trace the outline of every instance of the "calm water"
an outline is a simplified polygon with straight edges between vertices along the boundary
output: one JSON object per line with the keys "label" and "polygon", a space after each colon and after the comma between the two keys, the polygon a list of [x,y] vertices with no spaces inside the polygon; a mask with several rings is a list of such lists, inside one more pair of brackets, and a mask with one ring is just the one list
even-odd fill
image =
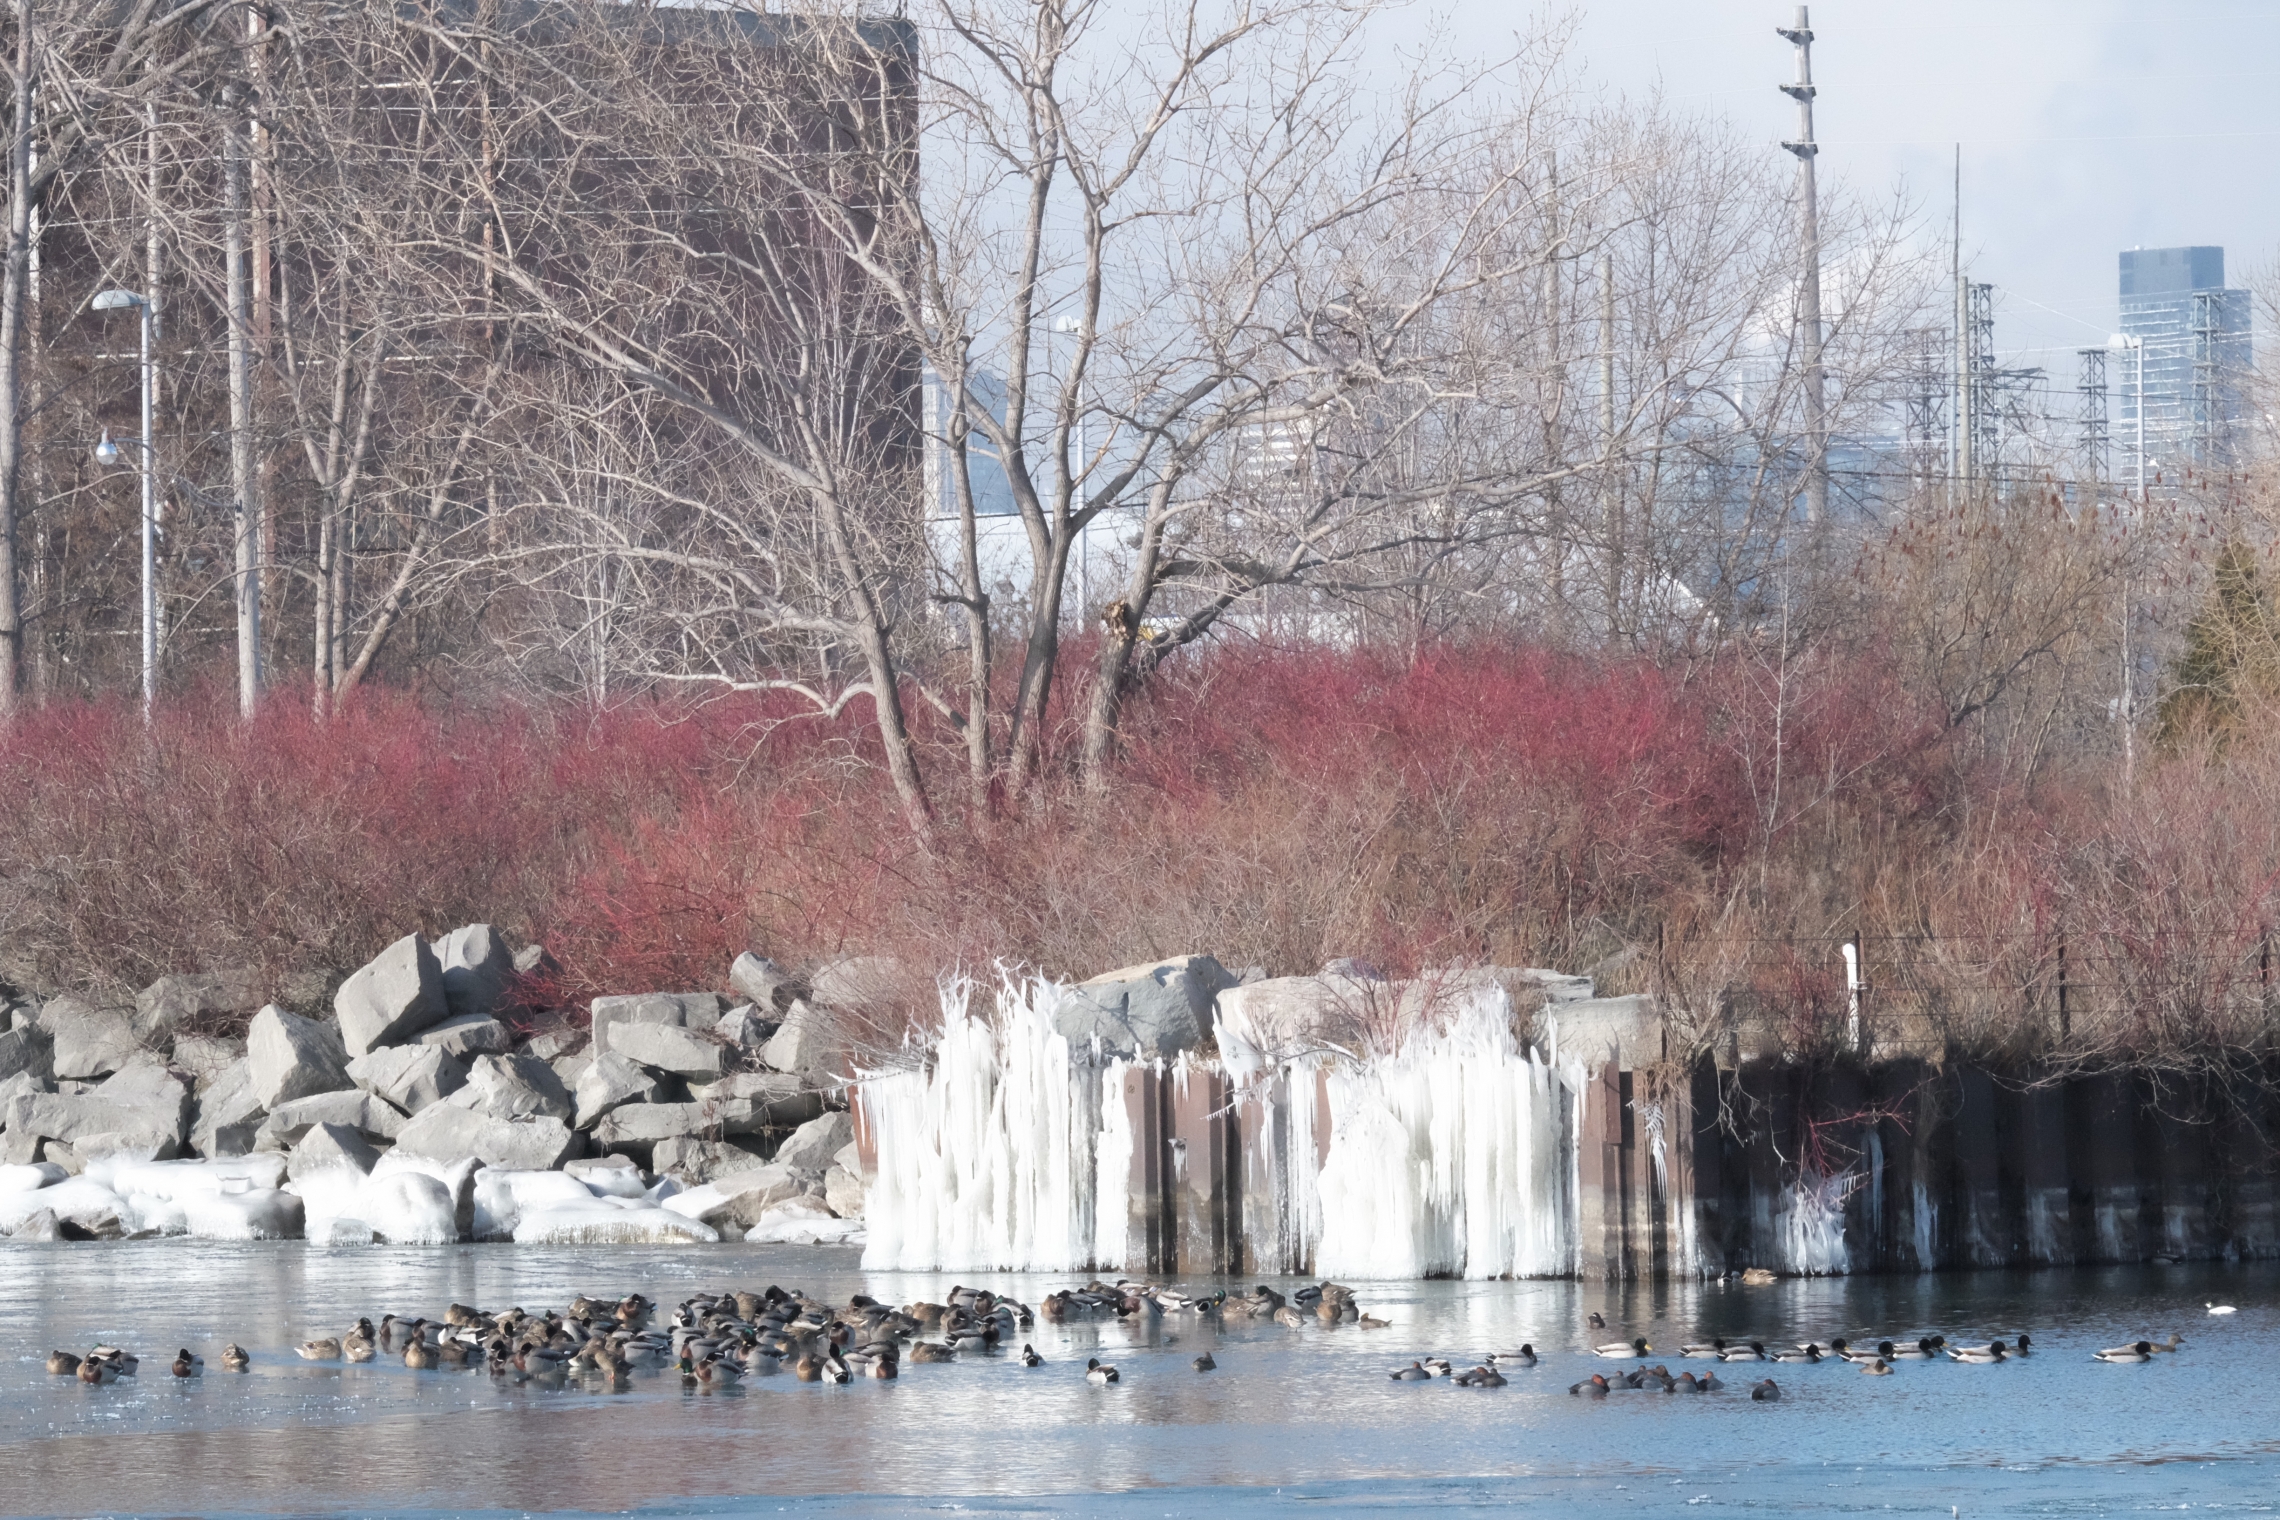
{"label": "calm water", "polygon": [[[1396,1322],[1386,1330],[1165,1322],[1153,1334],[1101,1323],[1036,1327],[1044,1369],[1000,1355],[839,1387],[765,1377],[727,1394],[687,1394],[675,1375],[641,1375],[625,1393],[496,1386],[485,1374],[300,1362],[289,1346],[386,1311],[437,1316],[449,1301],[538,1309],[583,1291],[677,1300],[696,1288],[800,1286],[836,1302],[859,1290],[891,1302],[943,1296],[949,1277],[860,1272],[852,1252],[786,1248],[345,1250],[158,1242],[0,1248],[0,1513],[427,1512],[890,1513],[1161,1516],[1393,1511],[1678,1514],[2078,1515],[2212,1509],[2264,1514],[2280,1508],[2280,1422],[2272,1360],[2280,1345],[2280,1271],[2179,1268],[1794,1282],[1771,1288],[1619,1289],[1560,1283],[1358,1285],[1365,1309]],[[1738,1365],[1722,1395],[1574,1400],[1565,1389],[1597,1367],[1582,1320],[1595,1308],[1619,1331],[1674,1349],[1681,1338],[2034,1337],[2032,1358],[1996,1367],[1906,1363],[1892,1378],[1869,1378],[1842,1364],[1773,1368],[1785,1400],[1753,1405]],[[1500,1391],[1390,1382],[1385,1373],[1419,1355],[1474,1357],[1532,1340],[1545,1361]],[[45,1352],[101,1341],[138,1350],[142,1376],[96,1389],[44,1374]],[[178,1345],[214,1357],[233,1338],[254,1352],[253,1372],[177,1382],[164,1369]],[[2138,1367],[2092,1364],[2091,1348],[2178,1330],[2186,1349]],[[1005,1275],[986,1282],[1032,1303],[1067,1279]],[[1096,1390],[1082,1376],[1092,1354],[1121,1367],[1121,1385]],[[2204,1298],[2241,1306],[2229,1320],[2206,1317]],[[1188,1363],[1208,1349],[1222,1370],[1199,1376]]]}

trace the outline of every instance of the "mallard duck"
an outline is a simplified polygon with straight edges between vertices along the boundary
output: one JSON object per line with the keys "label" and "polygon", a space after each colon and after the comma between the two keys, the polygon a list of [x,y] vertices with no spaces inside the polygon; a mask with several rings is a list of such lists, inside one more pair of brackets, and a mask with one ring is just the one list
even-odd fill
{"label": "mallard duck", "polygon": [[445,1336],[439,1341],[434,1354],[438,1365],[457,1368],[464,1367],[469,1361],[470,1349],[465,1342],[454,1336]]}
{"label": "mallard duck", "polygon": [[121,1348],[107,1345],[100,1345],[93,1348],[88,1355],[91,1359],[97,1359],[108,1363],[118,1376],[131,1377],[136,1375],[139,1367],[139,1357]]}
{"label": "mallard duck", "polygon": [[236,1372],[246,1372],[250,1365],[250,1358],[245,1349],[233,1342],[224,1346],[220,1354],[220,1361],[225,1370]]}
{"label": "mallard duck", "polygon": [[2231,1315],[2237,1312],[2237,1307],[2229,1304],[2220,1305],[2212,1301],[2205,1301],[2206,1312],[2211,1315]]}
{"label": "mallard duck", "polygon": [[114,1382],[119,1375],[117,1368],[112,1364],[102,1359],[90,1356],[81,1360],[78,1364],[75,1375],[83,1384],[96,1385]]}
{"label": "mallard duck", "polygon": [[2151,1342],[2141,1340],[2127,1345],[2102,1349],[2094,1353],[2094,1360],[2111,1363],[2140,1363],[2150,1361],[2154,1348]]}
{"label": "mallard duck", "polygon": [[1454,1377],[1456,1386],[1473,1387],[1502,1387],[1507,1385],[1507,1380],[1491,1366],[1481,1365]]}
{"label": "mallard duck", "polygon": [[[1911,1345],[1903,1345],[1885,1354],[1886,1360],[1932,1360],[1938,1355],[1940,1342],[1935,1337],[1921,1337]],[[1879,1345],[1892,1343],[1886,1342]]]}
{"label": "mallard duck", "polygon": [[81,1357],[61,1350],[53,1350],[46,1361],[46,1370],[50,1375],[69,1376],[76,1374],[81,1364]]}
{"label": "mallard duck", "polygon": [[1888,1358],[1894,1353],[1893,1343],[1888,1340],[1879,1342],[1875,1349],[1871,1350],[1849,1346],[1842,1338],[1831,1342],[1831,1351],[1845,1361],[1863,1365]]}
{"label": "mallard duck", "polygon": [[1781,1398],[1781,1391],[1775,1381],[1769,1378],[1754,1385],[1751,1392],[1752,1401],[1768,1402],[1777,1401]]}
{"label": "mallard duck", "polygon": [[1285,1305],[1276,1308],[1272,1315],[1273,1322],[1287,1328],[1301,1328],[1305,1323],[1305,1317],[1296,1310]]}
{"label": "mallard duck", "polygon": [[2015,1337],[2011,1344],[2009,1354],[2014,1357],[2027,1356],[2030,1352],[2031,1343],[2028,1334],[2022,1333]]}
{"label": "mallard duck", "polygon": [[920,1341],[911,1346],[911,1360],[915,1363],[950,1363],[957,1359],[952,1347],[941,1343]]}
{"label": "mallard duck", "polygon": [[1698,1359],[1716,1359],[1722,1356],[1727,1347],[1727,1341],[1721,1337],[1707,1343],[1694,1343],[1681,1346],[1679,1353],[1682,1357]]}
{"label": "mallard duck", "polygon": [[176,1357],[170,1365],[171,1374],[178,1378],[188,1378],[202,1375],[204,1368],[203,1358],[192,1354],[187,1348],[180,1348]]}
{"label": "mallard duck", "polygon": [[1025,1343],[1020,1354],[1020,1362],[1024,1367],[1031,1368],[1043,1365],[1045,1360],[1034,1348],[1031,1344]]}
{"label": "mallard duck", "polygon": [[1358,1320],[1359,1327],[1363,1329],[1372,1329],[1387,1328],[1391,1327],[1391,1321],[1366,1314],[1361,1314]]}
{"label": "mallard duck", "polygon": [[1996,1340],[1983,1347],[1959,1347],[1949,1348],[1947,1353],[1951,1360],[1964,1364],[1989,1365],[2001,1362],[2007,1358],[2007,1349],[2004,1342]]}
{"label": "mallard duck", "polygon": [[2155,1353],[2174,1353],[2181,1347],[2181,1337],[2173,1332],[2165,1341],[2149,1341],[2150,1350]]}
{"label": "mallard duck", "polygon": [[1508,1364],[1524,1367],[1535,1367],[1539,1359],[1533,1348],[1532,1343],[1524,1343],[1517,1351],[1493,1354],[1490,1359],[1492,1363],[1500,1365]]}
{"label": "mallard duck", "polygon": [[435,1350],[431,1348],[423,1336],[407,1340],[402,1355],[403,1364],[411,1370],[428,1370],[436,1366],[438,1358]]}
{"label": "mallard duck", "polygon": [[355,1329],[341,1338],[339,1343],[343,1354],[348,1361],[358,1363],[368,1362],[374,1359],[377,1353],[377,1342],[373,1327],[368,1319],[360,1319]]}
{"label": "mallard duck", "polygon": [[342,1342],[340,1338],[323,1338],[300,1343],[296,1348],[297,1354],[307,1360],[340,1360],[343,1351]]}
{"label": "mallard duck", "polygon": [[1192,1364],[1195,1370],[1200,1373],[1216,1370],[1217,1366],[1215,1358],[1207,1352],[1193,1359]]}
{"label": "mallard duck", "polygon": [[1390,1373],[1390,1379],[1398,1381],[1417,1381],[1430,1380],[1433,1375],[1425,1369],[1420,1361],[1413,1361],[1408,1367],[1396,1369]]}
{"label": "mallard duck", "polygon": [[1718,1360],[1725,1362],[1748,1362],[1763,1361],[1768,1358],[1763,1342],[1753,1341],[1744,1345],[1736,1346],[1730,1345],[1719,1353]]}
{"label": "mallard duck", "polygon": [[1768,1359],[1778,1363],[1817,1364],[1822,1358],[1822,1354],[1817,1344],[1809,1343],[1795,1348],[1784,1348],[1771,1352]]}
{"label": "mallard duck", "polygon": [[1589,1379],[1572,1385],[1569,1390],[1570,1394],[1575,1396],[1604,1397],[1611,1391],[1608,1379],[1603,1374],[1593,1374]]}
{"label": "mallard duck", "polygon": [[1113,1366],[1103,1364],[1096,1358],[1088,1359],[1087,1381],[1097,1386],[1105,1386],[1119,1381],[1119,1371]]}
{"label": "mallard duck", "polygon": [[1627,1342],[1614,1342],[1592,1347],[1593,1354],[1604,1358],[1621,1359],[1640,1357],[1650,1354],[1653,1348],[1644,1337]]}
{"label": "mallard duck", "polygon": [[1597,1311],[1593,1311],[1588,1314],[1587,1321],[1587,1328],[1594,1330],[1603,1330],[1607,1328],[1607,1323],[1601,1313]]}
{"label": "mallard duck", "polygon": [[1864,1375],[1887,1376],[1892,1374],[1894,1368],[1880,1357],[1867,1362],[1859,1368]]}

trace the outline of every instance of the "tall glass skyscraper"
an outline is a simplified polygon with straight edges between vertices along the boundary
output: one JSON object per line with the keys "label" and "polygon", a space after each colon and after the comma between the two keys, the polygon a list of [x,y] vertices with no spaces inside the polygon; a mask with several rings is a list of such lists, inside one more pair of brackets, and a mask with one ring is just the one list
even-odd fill
{"label": "tall glass skyscraper", "polygon": [[2114,398],[2112,436],[2123,484],[2177,483],[2190,471],[2213,471],[2228,468],[2235,457],[2235,431],[2244,403],[2244,380],[2252,359],[2250,293],[2224,284],[2224,249],[2212,246],[2125,250],[2119,255],[2121,335],[2108,381]]}

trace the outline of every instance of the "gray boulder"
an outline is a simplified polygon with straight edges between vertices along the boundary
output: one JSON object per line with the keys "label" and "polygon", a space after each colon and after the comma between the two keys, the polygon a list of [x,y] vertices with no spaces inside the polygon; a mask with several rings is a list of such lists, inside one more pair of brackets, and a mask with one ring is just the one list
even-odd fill
{"label": "gray boulder", "polygon": [[426,942],[414,933],[394,943],[349,977],[335,994],[334,1005],[348,1055],[361,1056],[376,1047],[398,1043],[442,1021],[450,1012],[444,992],[440,964]]}
{"label": "gray boulder", "polygon": [[231,1064],[198,1097],[190,1138],[192,1151],[209,1158],[244,1155],[253,1151],[267,1109],[257,1093],[249,1057]]}
{"label": "gray boulder", "polygon": [[257,1013],[248,1029],[247,1050],[255,1091],[265,1108],[273,1109],[300,1098],[353,1087],[339,1030],[270,1004]]}
{"label": "gray boulder", "polygon": [[723,1133],[751,1133],[766,1129],[791,1129],[817,1117],[823,1113],[823,1096],[792,1074],[772,1072],[734,1073],[713,1083],[691,1089],[691,1098],[723,1116]]}
{"label": "gray boulder", "polygon": [[480,1054],[504,1054],[512,1048],[512,1036],[507,1026],[495,1018],[481,1013],[454,1016],[413,1037],[413,1044],[437,1048],[453,1056],[468,1057]]}
{"label": "gray boulder", "polygon": [[512,968],[518,976],[533,977],[544,977],[559,974],[561,967],[541,944],[530,944],[515,952],[512,957]]}
{"label": "gray boulder", "polygon": [[773,961],[747,952],[738,956],[729,973],[730,986],[739,995],[758,1007],[764,1016],[772,1021],[781,1016],[800,995],[803,989],[800,979]]}
{"label": "gray boulder", "polygon": [[501,1120],[542,1117],[567,1123],[576,1113],[576,1104],[556,1073],[545,1062],[526,1056],[480,1055],[471,1061],[465,1086],[445,1099],[442,1104]]}
{"label": "gray boulder", "polygon": [[750,1229],[769,1209],[799,1198],[821,1198],[822,1180],[815,1174],[776,1164],[768,1164],[742,1171],[724,1174],[708,1180],[709,1195],[695,1200],[694,1216],[718,1228]]}
{"label": "gray boulder", "polygon": [[57,1079],[89,1080],[109,1076],[145,1047],[134,1027],[130,1010],[98,1007],[83,999],[67,995],[49,1001],[40,1009],[39,1026],[52,1039],[52,1075]]}
{"label": "gray boulder", "polygon": [[227,1068],[247,1056],[245,1041],[236,1037],[180,1035],[174,1040],[171,1065],[191,1076],[194,1092],[204,1093]]}
{"label": "gray boulder", "polygon": [[454,930],[435,943],[434,952],[440,968],[447,1005],[453,1018],[490,1017],[503,1006],[508,988],[516,970],[513,956],[488,924],[474,924]]}
{"label": "gray boulder", "polygon": [[647,1069],[615,1053],[605,1053],[592,1060],[578,1078],[574,1094],[576,1105],[575,1128],[591,1131],[610,1111],[632,1102],[650,1104],[664,1101],[668,1095],[668,1085]]}
{"label": "gray boulder", "polygon": [[780,1021],[773,1016],[763,1016],[759,1007],[745,1003],[723,1015],[715,1027],[714,1034],[726,1044],[736,1048],[755,1051],[766,1045],[780,1027]]}
{"label": "gray boulder", "polygon": [[147,1143],[167,1159],[178,1153],[179,1137],[177,1114],[122,1105],[94,1095],[55,1094],[25,1094],[9,1100],[5,1112],[5,1152],[0,1161],[27,1162],[38,1158],[15,1152],[42,1138],[72,1144],[94,1136],[119,1136],[123,1144]]}
{"label": "gray boulder", "polygon": [[96,1087],[92,1096],[126,1110],[146,1115],[148,1124],[137,1127],[168,1135],[178,1147],[188,1131],[193,1107],[193,1094],[190,1081],[174,1072],[159,1058],[144,1052]]}
{"label": "gray boulder", "polygon": [[691,1103],[629,1103],[618,1106],[603,1116],[593,1132],[596,1143],[606,1148],[628,1145],[643,1146],[674,1137],[699,1135],[712,1126],[707,1105]]}
{"label": "gray boulder", "polygon": [[566,1088],[575,1094],[576,1087],[595,1058],[592,1053],[583,1051],[575,1054],[560,1056],[550,1059],[548,1063]]}
{"label": "gray boulder", "polygon": [[772,1159],[775,1164],[822,1175],[836,1162],[837,1153],[854,1141],[852,1117],[845,1112],[833,1112],[802,1125],[782,1142]]}
{"label": "gray boulder", "polygon": [[347,1074],[359,1089],[376,1094],[407,1113],[416,1113],[462,1089],[467,1079],[468,1064],[456,1056],[429,1046],[399,1046],[379,1048],[348,1063]]}
{"label": "gray boulder", "polygon": [[725,1066],[726,1048],[719,1042],[691,1029],[660,1023],[621,1021],[607,1027],[605,1049],[640,1065],[694,1079],[718,1078]]}
{"label": "gray boulder", "polygon": [[351,1129],[371,1139],[394,1141],[402,1132],[407,1122],[402,1111],[371,1093],[353,1089],[301,1098],[273,1108],[262,1125],[256,1147],[263,1150],[287,1150],[296,1144],[313,1128],[321,1124]]}
{"label": "gray boulder", "polygon": [[834,1165],[826,1174],[824,1181],[824,1201],[833,1214],[844,1219],[859,1219],[863,1217],[866,1203],[866,1183],[860,1173],[842,1165]]}
{"label": "gray boulder", "polygon": [[796,1074],[813,1083],[827,1082],[846,1064],[847,1050],[828,1014],[806,1002],[795,1002],[786,1014],[783,1023],[760,1052],[764,1063],[778,1071]]}
{"label": "gray boulder", "polygon": [[764,1159],[758,1153],[726,1141],[714,1141],[691,1136],[674,1136],[657,1141],[652,1149],[650,1170],[659,1176],[670,1175],[695,1184],[709,1183],[719,1177],[749,1171],[764,1164]]}
{"label": "gray boulder", "polygon": [[35,1210],[18,1223],[8,1238],[18,1243],[56,1243],[65,1239],[62,1222],[54,1210],[44,1207]]}
{"label": "gray boulder", "polygon": [[309,1127],[294,1145],[287,1158],[287,1174],[295,1182],[315,1173],[346,1168],[367,1176],[379,1160],[379,1154],[355,1127],[333,1123],[320,1123]]}
{"label": "gray boulder", "polygon": [[221,1016],[250,1014],[262,1004],[258,974],[243,969],[216,973],[172,974],[160,977],[136,996],[133,1022],[137,1035],[146,1040],[167,1037],[182,1026]]}
{"label": "gray boulder", "polygon": [[540,1117],[510,1120],[491,1117],[444,1102],[432,1105],[413,1117],[398,1137],[394,1154],[446,1162],[472,1157],[487,1165],[509,1170],[552,1170],[579,1153],[579,1137],[559,1119]]}
{"label": "gray boulder", "polygon": [[1054,1028],[1076,1049],[1098,1040],[1103,1053],[1141,1060],[1167,1059],[1202,1044],[1212,1033],[1213,1001],[1220,992],[1238,983],[1212,956],[1202,955],[1125,968],[1084,982],[1061,997],[1053,1015]]}
{"label": "gray boulder", "polygon": [[591,1033],[595,1050],[612,1048],[608,1036],[609,1029],[620,1022],[656,1024],[709,1031],[718,1020],[721,1001],[715,993],[651,993],[597,998],[591,1004]]}
{"label": "gray boulder", "polygon": [[29,1072],[19,1072],[5,1078],[0,1078],[0,1114],[4,1114],[7,1102],[17,1096],[46,1093],[53,1090],[52,1084]]}
{"label": "gray boulder", "polygon": [[551,1063],[574,1054],[587,1045],[587,1037],[583,1032],[566,1028],[556,1028],[534,1035],[523,1048],[525,1053]]}
{"label": "gray boulder", "polygon": [[0,1034],[0,1081],[20,1074],[30,1074],[44,1083],[54,1078],[53,1041],[46,1031],[35,1025],[16,1028]]}

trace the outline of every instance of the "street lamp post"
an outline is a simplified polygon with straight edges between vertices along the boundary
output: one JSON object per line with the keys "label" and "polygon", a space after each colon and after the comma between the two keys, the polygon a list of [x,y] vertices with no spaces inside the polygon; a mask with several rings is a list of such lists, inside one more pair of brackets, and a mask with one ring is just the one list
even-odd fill
{"label": "street lamp post", "polygon": [[[157,657],[156,545],[157,528],[152,443],[154,396],[152,350],[152,306],[147,295],[116,289],[99,292],[92,301],[93,310],[137,309],[140,319],[141,429],[137,462],[141,485],[141,656],[142,702],[145,721],[149,720],[155,700]],[[106,433],[96,452],[98,460],[107,465],[116,462],[118,452]]]}

